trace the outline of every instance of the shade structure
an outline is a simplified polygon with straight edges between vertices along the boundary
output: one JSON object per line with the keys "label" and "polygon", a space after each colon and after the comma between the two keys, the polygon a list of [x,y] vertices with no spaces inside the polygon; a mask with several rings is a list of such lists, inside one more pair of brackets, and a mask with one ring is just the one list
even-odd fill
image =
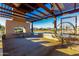
{"label": "shade structure", "polygon": [[[14,16],[24,18],[28,21],[33,22],[45,19],[52,17],[55,18],[58,16],[60,16],[66,14],[74,13],[79,11],[79,4],[77,3],[0,3],[0,16],[3,17],[8,17],[9,18]],[[22,12],[17,12],[20,11]]]}

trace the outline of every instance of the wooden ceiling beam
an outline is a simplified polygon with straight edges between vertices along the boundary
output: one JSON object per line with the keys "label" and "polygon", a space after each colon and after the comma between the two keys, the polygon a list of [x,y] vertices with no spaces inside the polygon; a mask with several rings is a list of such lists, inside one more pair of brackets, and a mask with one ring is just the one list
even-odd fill
{"label": "wooden ceiling beam", "polygon": [[[19,14],[20,13],[24,15],[26,15],[24,14],[28,12],[27,9],[25,10],[19,9],[18,11],[18,9],[15,5],[8,3],[9,4],[5,3],[8,5],[14,8],[14,10],[18,12],[19,10]],[[31,14],[36,16],[42,18],[41,16],[31,13]]]}
{"label": "wooden ceiling beam", "polygon": [[[57,17],[55,17],[56,16],[51,13],[53,13],[53,12],[43,5],[41,7],[43,8],[48,12],[52,14],[53,16],[55,19]],[[8,6],[10,6],[15,9],[17,10],[15,11],[18,11],[16,7],[12,4],[12,6],[9,2],[10,5]],[[22,12],[18,12],[22,14],[24,13]],[[37,19],[38,21],[42,19]],[[46,18],[41,18],[44,19]],[[7,3],[7,5],[8,5],[8,4]],[[39,7],[40,7],[40,6],[39,5]],[[27,16],[27,15],[26,14],[26,16]],[[47,16],[47,15],[46,14],[46,16]],[[34,19],[34,21],[35,21],[35,20]]]}
{"label": "wooden ceiling beam", "polygon": [[[53,12],[48,9],[48,8],[44,6],[46,11],[48,12],[48,10],[50,14],[51,13],[52,15]],[[47,19],[49,17],[49,18],[53,16],[48,16],[47,18],[44,18],[36,20],[33,22],[38,21],[43,19]],[[36,9],[35,8],[29,5],[29,4],[25,4],[32,9]],[[53,17],[56,18],[54,13]],[[40,8],[39,4],[41,3],[37,3]],[[38,9],[37,11],[39,12]],[[42,6],[42,8],[43,8],[43,7]],[[46,16],[47,16],[47,15],[46,14]]]}
{"label": "wooden ceiling beam", "polygon": [[[34,21],[32,22],[34,22],[38,21],[43,20],[43,19],[39,19]],[[44,19],[45,19],[50,18],[53,16],[49,16],[45,18]]]}
{"label": "wooden ceiling beam", "polygon": [[59,3],[55,3],[55,4],[61,13],[62,13],[62,10],[58,4]]}
{"label": "wooden ceiling beam", "polygon": [[[0,17],[6,16],[5,13],[1,13],[3,14],[0,14]],[[8,16],[7,16],[8,18],[10,17]]]}
{"label": "wooden ceiling beam", "polygon": [[[0,8],[6,10],[7,10],[11,12],[16,13],[23,16],[27,16],[32,18],[37,19],[36,17],[28,16],[29,15],[24,15],[24,14],[20,12],[19,13],[17,9],[16,11],[14,10],[9,10],[5,8],[1,7]],[[13,8],[15,7],[9,6]]]}
{"label": "wooden ceiling beam", "polygon": [[3,3],[11,7],[16,11],[22,14],[25,14],[27,11],[20,9],[17,7],[12,3]]}
{"label": "wooden ceiling beam", "polygon": [[44,9],[48,12],[49,12],[55,19],[56,17],[53,11],[50,10],[45,6],[41,3],[37,3],[38,6]]}
{"label": "wooden ceiling beam", "polygon": [[[26,20],[20,20],[19,21],[19,17],[21,19],[21,17],[13,16],[14,15],[9,16],[11,15],[0,14],[0,17],[4,17],[14,19],[12,18],[17,18],[16,22],[17,21],[18,21],[22,22]],[[32,22],[32,19],[29,20],[30,19],[26,19],[28,20],[31,22]]]}
{"label": "wooden ceiling beam", "polygon": [[[30,21],[31,19],[34,20],[34,19],[31,18],[26,18],[21,16],[20,15],[12,14],[12,13],[4,12],[4,11],[0,11],[1,12],[4,13],[5,16],[9,16],[7,14],[11,14],[10,16],[12,19],[13,17],[17,17],[17,18],[24,18],[27,19],[27,21]],[[29,19],[30,19],[30,20]]]}
{"label": "wooden ceiling beam", "polygon": [[35,10],[40,13],[44,15],[44,16],[48,16],[47,15],[39,10],[36,10],[35,8],[28,4],[25,4],[26,6],[34,10]]}
{"label": "wooden ceiling beam", "polygon": [[76,3],[74,3],[74,11],[76,8]]}
{"label": "wooden ceiling beam", "polygon": [[75,9],[75,10],[68,11],[61,14],[56,15],[56,16],[60,16],[73,13],[79,12],[79,9]]}

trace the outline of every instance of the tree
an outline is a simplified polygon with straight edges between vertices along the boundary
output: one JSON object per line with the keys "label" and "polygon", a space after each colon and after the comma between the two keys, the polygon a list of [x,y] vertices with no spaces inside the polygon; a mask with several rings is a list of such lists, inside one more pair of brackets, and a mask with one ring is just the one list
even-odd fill
{"label": "tree", "polygon": [[0,25],[0,33],[4,34],[5,32],[5,27],[2,25]]}
{"label": "tree", "polygon": [[6,28],[0,24],[0,30],[4,30]]}

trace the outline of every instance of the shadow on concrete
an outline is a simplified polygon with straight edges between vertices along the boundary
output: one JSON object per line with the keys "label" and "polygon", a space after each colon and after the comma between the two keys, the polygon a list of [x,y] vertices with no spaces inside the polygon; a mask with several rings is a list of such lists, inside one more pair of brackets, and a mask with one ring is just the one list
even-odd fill
{"label": "shadow on concrete", "polygon": [[[41,43],[47,44],[47,43],[51,43],[51,42],[48,42],[48,41],[42,41],[42,42],[33,42],[32,40],[39,40],[39,39],[32,39],[32,40],[30,39],[29,40],[27,38],[12,38],[12,39],[3,39],[3,54],[4,56],[69,56],[70,55],[60,52],[55,49],[61,48],[60,45],[55,45],[55,46],[44,46],[44,45],[41,45]],[[52,43],[52,44],[54,44]]]}

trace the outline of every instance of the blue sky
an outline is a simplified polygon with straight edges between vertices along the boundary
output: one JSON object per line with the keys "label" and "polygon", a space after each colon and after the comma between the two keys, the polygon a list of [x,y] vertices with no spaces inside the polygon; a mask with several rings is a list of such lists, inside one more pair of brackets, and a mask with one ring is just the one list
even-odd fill
{"label": "blue sky", "polygon": [[6,20],[10,20],[12,19],[1,17],[0,18],[0,24],[4,26],[6,25]]}
{"label": "blue sky", "polygon": [[0,17],[0,24],[5,26],[5,20],[8,20],[6,18]]}
{"label": "blue sky", "polygon": [[[34,27],[41,28],[49,28],[47,27],[52,28],[54,27],[53,21],[54,23],[54,18],[49,18],[44,20],[38,21],[33,23]],[[79,17],[79,13],[77,12],[78,13],[70,14],[63,16],[57,17],[57,24],[61,23],[60,22],[60,19],[66,17],[73,16],[77,16],[77,26],[79,26],[79,19],[78,21]],[[70,18],[68,19],[64,20],[66,19],[63,20],[70,22],[74,24],[75,20],[74,22],[74,18]]]}
{"label": "blue sky", "polygon": [[54,20],[53,18],[49,18],[47,19],[43,19],[40,21],[34,22],[33,25],[34,27],[41,28],[49,28],[47,27],[52,28],[53,28],[53,24]]}

